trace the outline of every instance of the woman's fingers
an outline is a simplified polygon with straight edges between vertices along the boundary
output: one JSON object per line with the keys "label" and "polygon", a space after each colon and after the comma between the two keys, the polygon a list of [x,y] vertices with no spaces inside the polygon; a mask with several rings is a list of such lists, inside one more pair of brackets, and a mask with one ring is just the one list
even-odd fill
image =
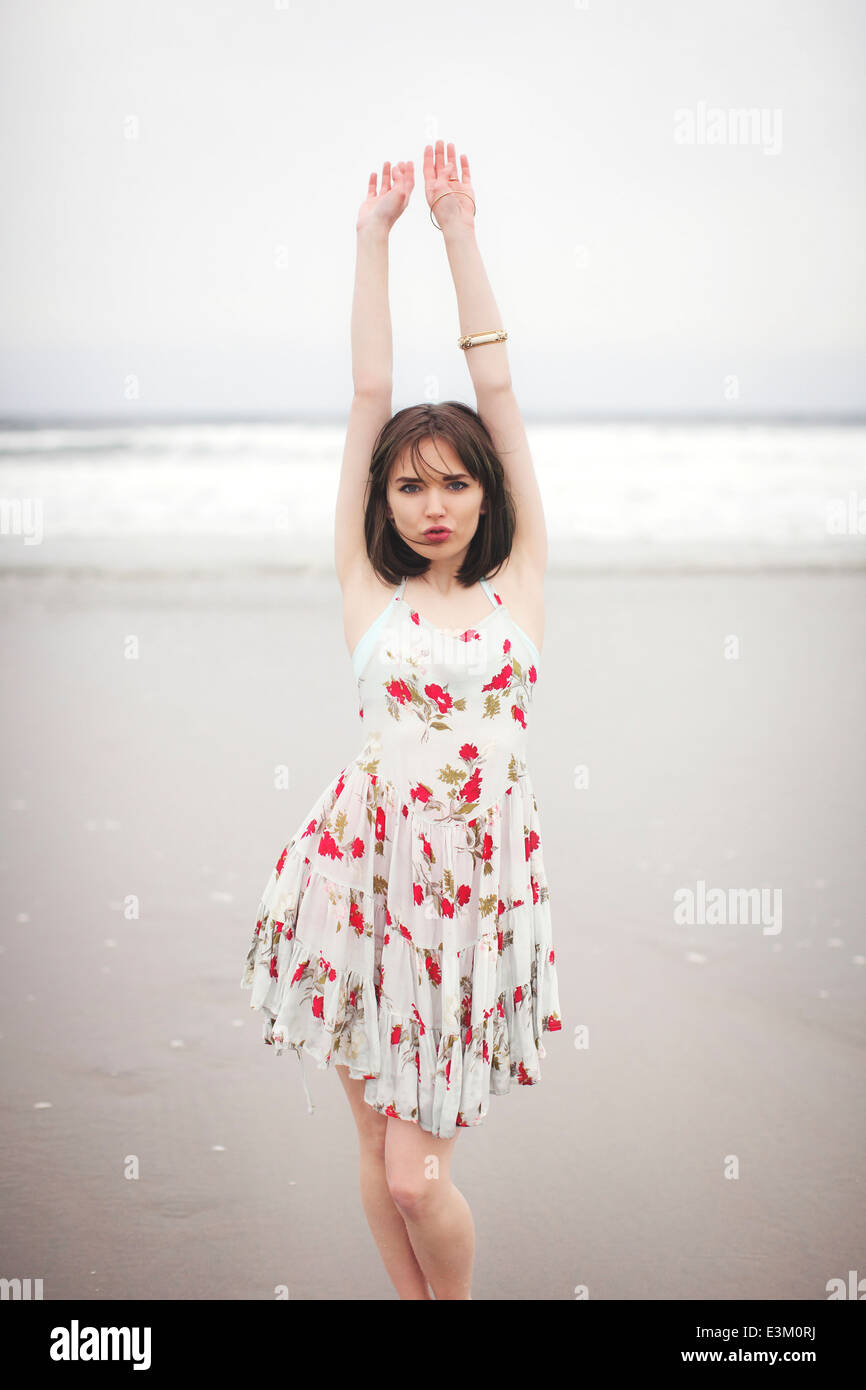
{"label": "woman's fingers", "polygon": [[471,182],[468,157],[465,155],[461,155],[461,161],[462,177],[464,182]]}
{"label": "woman's fingers", "polygon": [[391,162],[386,160],[383,166],[381,189],[382,193],[388,192],[391,187]]}

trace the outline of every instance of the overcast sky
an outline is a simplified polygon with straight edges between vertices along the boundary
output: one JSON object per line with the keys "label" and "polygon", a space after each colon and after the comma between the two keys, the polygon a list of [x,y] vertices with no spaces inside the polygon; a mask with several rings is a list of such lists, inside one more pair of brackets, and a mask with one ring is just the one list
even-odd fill
{"label": "overcast sky", "polygon": [[395,350],[395,408],[431,397],[472,399],[442,235],[431,224],[423,192],[422,147],[439,136],[469,155],[478,202],[476,231],[508,338],[513,381],[526,415],[862,413],[866,380],[864,262],[864,6],[857,0],[655,0],[448,1],[433,5],[282,0],[3,0],[0,146],[3,174],[0,415],[105,417],[342,415],[351,395],[349,331],[357,213],[370,171],[387,159],[415,159],[416,192],[392,234],[390,281]]}

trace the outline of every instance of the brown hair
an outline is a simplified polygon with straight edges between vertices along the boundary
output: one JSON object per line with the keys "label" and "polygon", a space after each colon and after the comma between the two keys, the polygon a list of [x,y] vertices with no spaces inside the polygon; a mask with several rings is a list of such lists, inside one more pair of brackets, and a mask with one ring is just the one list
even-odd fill
{"label": "brown hair", "polygon": [[376,573],[388,583],[398,583],[402,577],[425,573],[431,560],[418,554],[398,534],[386,512],[388,479],[394,462],[407,447],[417,472],[419,466],[439,473],[420,456],[419,441],[440,436],[452,445],[466,470],[483,488],[486,511],[479,516],[478,525],[456,578],[466,588],[498,570],[510,553],[516,526],[514,503],[491,436],[477,412],[460,401],[409,406],[395,413],[380,431],[373,448],[366,494],[364,523],[366,550]]}

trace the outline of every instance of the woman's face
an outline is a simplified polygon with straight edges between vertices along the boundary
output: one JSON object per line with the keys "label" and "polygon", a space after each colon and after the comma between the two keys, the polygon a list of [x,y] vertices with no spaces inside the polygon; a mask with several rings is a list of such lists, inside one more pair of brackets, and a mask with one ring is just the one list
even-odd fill
{"label": "woman's face", "polygon": [[[479,517],[486,509],[483,488],[465,469],[455,449],[447,440],[426,438],[419,443],[419,450],[425,463],[429,463],[431,471],[423,469],[416,473],[409,448],[393,465],[387,491],[386,510],[399,534],[418,553],[431,559],[442,558],[453,559],[468,548],[477,528]],[[426,533],[437,526],[449,533],[441,539]]]}

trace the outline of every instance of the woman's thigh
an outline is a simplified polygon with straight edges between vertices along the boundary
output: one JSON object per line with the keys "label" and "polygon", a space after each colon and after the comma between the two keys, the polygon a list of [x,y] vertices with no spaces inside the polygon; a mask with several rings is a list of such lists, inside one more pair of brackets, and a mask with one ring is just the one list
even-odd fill
{"label": "woman's thigh", "polygon": [[389,1118],[385,1144],[385,1159],[387,1180],[393,1197],[411,1202],[433,1195],[442,1187],[450,1186],[451,1158],[458,1134],[446,1139],[433,1134],[416,1123],[400,1119]]}
{"label": "woman's thigh", "polygon": [[378,1152],[384,1159],[388,1117],[372,1108],[364,1101],[365,1079],[351,1079],[348,1066],[335,1064],[335,1068],[349,1100],[361,1142]]}

